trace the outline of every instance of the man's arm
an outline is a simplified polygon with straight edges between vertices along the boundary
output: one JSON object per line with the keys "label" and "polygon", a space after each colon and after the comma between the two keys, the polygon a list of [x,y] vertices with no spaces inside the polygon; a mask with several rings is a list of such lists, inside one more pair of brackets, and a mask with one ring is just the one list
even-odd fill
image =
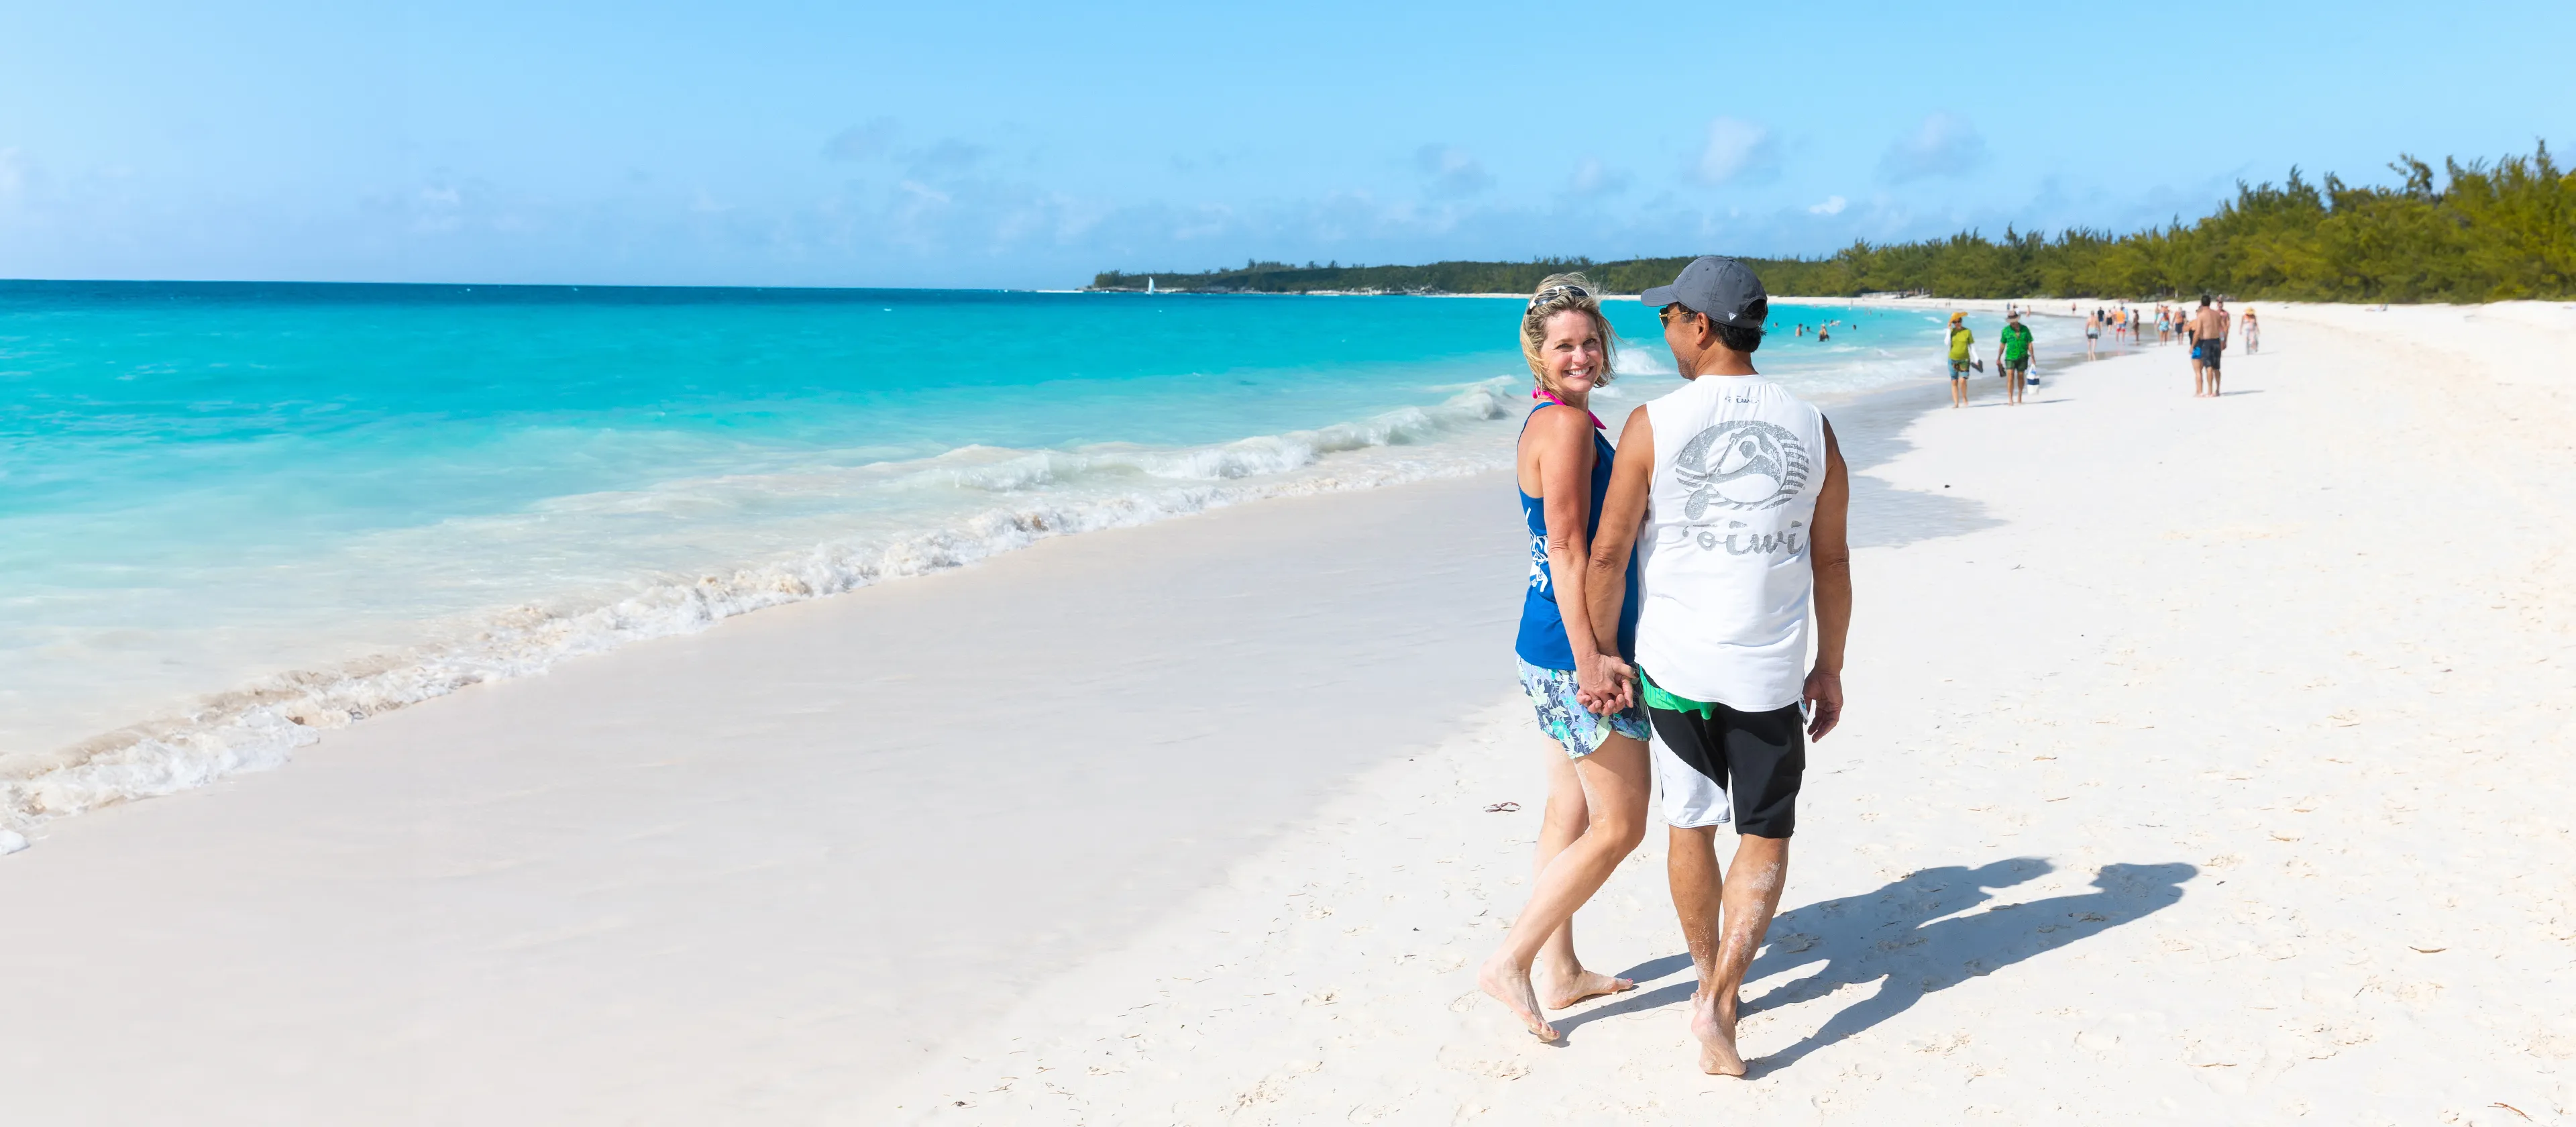
{"label": "man's arm", "polygon": [[1625,574],[1647,506],[1654,461],[1653,431],[1646,406],[1635,407],[1623,428],[1590,557],[1586,588],[1598,649],[1607,654],[1619,653],[1617,633],[1624,601],[1635,594],[1625,589]]}
{"label": "man's arm", "polygon": [[1816,665],[1807,679],[1803,696],[1810,703],[1809,738],[1821,739],[1837,725],[1844,700],[1840,680],[1853,601],[1847,522],[1849,501],[1848,472],[1829,421],[1825,421],[1826,471],[1813,519],[1810,557],[1814,575],[1814,604],[1819,634]]}

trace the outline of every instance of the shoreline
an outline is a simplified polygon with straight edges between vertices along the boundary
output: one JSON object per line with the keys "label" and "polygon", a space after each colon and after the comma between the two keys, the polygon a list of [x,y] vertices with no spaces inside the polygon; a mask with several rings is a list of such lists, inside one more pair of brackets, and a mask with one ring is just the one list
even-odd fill
{"label": "shoreline", "polygon": [[[1283,436],[1257,436],[1199,449],[1216,454],[1275,439],[1316,439],[1322,453],[1280,473],[1174,483],[1156,493],[1087,500],[1040,493],[887,543],[826,543],[761,562],[666,575],[618,596],[533,602],[409,624],[420,642],[320,663],[300,663],[139,712],[142,718],[60,743],[0,753],[0,835],[0,856],[22,850],[50,822],[129,801],[183,793],[234,775],[283,767],[327,733],[476,686],[541,674],[557,665],[663,637],[684,636],[740,615],[976,564],[1052,537],[1153,523],[1270,497],[1369,489],[1488,470],[1486,463],[1418,465],[1411,451],[1432,449],[1391,437],[1358,444],[1323,442],[1317,436],[1376,425],[1404,412]],[[1936,378],[1898,379],[1866,391],[1817,393],[1817,402],[1840,406],[1941,384]],[[1426,413],[1442,418],[1459,406],[1456,398]],[[1510,409],[1486,402],[1479,413]]]}
{"label": "shoreline", "polygon": [[[661,638],[683,636],[741,615],[967,567],[1058,537],[1151,524],[1265,499],[1356,491],[1485,472],[1489,458],[1457,462],[1437,445],[1407,442],[1408,430],[1436,432],[1468,418],[1491,419],[1509,405],[1481,383],[1427,408],[1406,408],[1319,428],[1158,452],[1168,460],[1230,456],[1241,462],[1290,462],[1272,471],[1175,477],[1104,497],[1042,490],[880,542],[831,540],[761,561],[654,576],[616,597],[535,601],[410,624],[421,640],[412,646],[261,675],[148,710],[140,720],[58,744],[0,753],[0,835],[0,856],[26,848],[28,834],[53,821],[124,802],[186,792],[239,773],[280,768],[326,733],[473,687],[542,674],[558,664]],[[1301,458],[1277,447],[1305,448]]]}

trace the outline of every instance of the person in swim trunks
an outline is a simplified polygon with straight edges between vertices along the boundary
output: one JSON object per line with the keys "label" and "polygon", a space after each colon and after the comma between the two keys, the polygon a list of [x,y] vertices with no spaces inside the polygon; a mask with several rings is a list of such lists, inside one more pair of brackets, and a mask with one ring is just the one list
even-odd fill
{"label": "person in swim trunks", "polygon": [[2213,308],[2213,298],[2203,295],[2198,312],[2192,318],[2193,357],[2195,377],[2195,397],[2215,397],[2219,395],[2220,371],[2220,356],[2223,351],[2227,329],[2226,316],[2222,309]]}
{"label": "person in swim trunks", "polygon": [[1587,407],[1590,392],[1611,380],[1612,331],[1591,283],[1579,273],[1546,278],[1528,303],[1522,322],[1522,350],[1537,384],[1516,452],[1519,500],[1529,538],[1529,569],[1515,649],[1520,681],[1551,744],[1547,757],[1548,797],[1541,826],[1532,891],[1500,947],[1479,969],[1479,988],[1507,1006],[1537,1038],[1557,1039],[1541,1008],[1565,1009],[1588,997],[1634,989],[1634,982],[1587,971],[1575,954],[1570,919],[1642,839],[1652,783],[1645,743],[1649,724],[1630,684],[1636,611],[1613,604],[1596,624],[1586,595],[1591,538],[1597,530],[1616,453]]}
{"label": "person in swim trunks", "polygon": [[[1752,270],[1740,261],[1707,256],[1688,265],[1672,285],[1645,290],[1641,300],[1661,307],[1667,341],[1686,386],[1634,410],[1625,425],[1590,564],[1594,629],[1625,600],[1641,603],[1636,636],[1637,676],[1652,723],[1655,772],[1668,831],[1668,876],[1676,911],[1699,978],[1689,1021],[1704,1072],[1740,1076],[1747,1070],[1735,1043],[1739,990],[1781,897],[1808,741],[1835,728],[1844,701],[1840,680],[1852,600],[1846,520],[1850,481],[1833,432],[1819,410],[1759,375],[1750,361],[1761,343],[1768,296]],[[1715,829],[1731,823],[1739,836],[1732,863],[1719,869]],[[1812,612],[1817,657],[1806,667]]]}

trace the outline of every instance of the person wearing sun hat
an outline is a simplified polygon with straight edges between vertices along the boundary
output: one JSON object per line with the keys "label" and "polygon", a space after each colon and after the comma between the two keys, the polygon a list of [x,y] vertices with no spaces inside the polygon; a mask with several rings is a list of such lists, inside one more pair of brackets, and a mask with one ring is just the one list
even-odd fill
{"label": "person wearing sun hat", "polygon": [[1964,325],[1965,312],[1954,312],[1950,317],[1948,329],[1948,365],[1954,409],[1968,404],[1968,381],[1973,363],[1971,353],[1974,337],[1972,331]]}
{"label": "person wearing sun hat", "polygon": [[2017,405],[2023,401],[2024,387],[2032,361],[2033,333],[2023,322],[2018,309],[2008,314],[2006,327],[2001,331],[1997,354],[1998,372],[2006,378],[2009,404]]}

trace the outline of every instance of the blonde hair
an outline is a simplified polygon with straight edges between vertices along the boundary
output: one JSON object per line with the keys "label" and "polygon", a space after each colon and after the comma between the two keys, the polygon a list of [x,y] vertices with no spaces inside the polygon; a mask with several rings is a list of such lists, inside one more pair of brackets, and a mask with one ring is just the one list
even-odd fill
{"label": "blonde hair", "polygon": [[1559,273],[1543,279],[1529,301],[1521,323],[1521,341],[1524,358],[1540,387],[1550,389],[1542,352],[1546,338],[1546,322],[1556,314],[1572,311],[1584,313],[1592,319],[1603,346],[1603,359],[1595,380],[1596,386],[1609,384],[1614,377],[1612,359],[1615,354],[1616,333],[1600,306],[1597,287],[1581,273]]}

